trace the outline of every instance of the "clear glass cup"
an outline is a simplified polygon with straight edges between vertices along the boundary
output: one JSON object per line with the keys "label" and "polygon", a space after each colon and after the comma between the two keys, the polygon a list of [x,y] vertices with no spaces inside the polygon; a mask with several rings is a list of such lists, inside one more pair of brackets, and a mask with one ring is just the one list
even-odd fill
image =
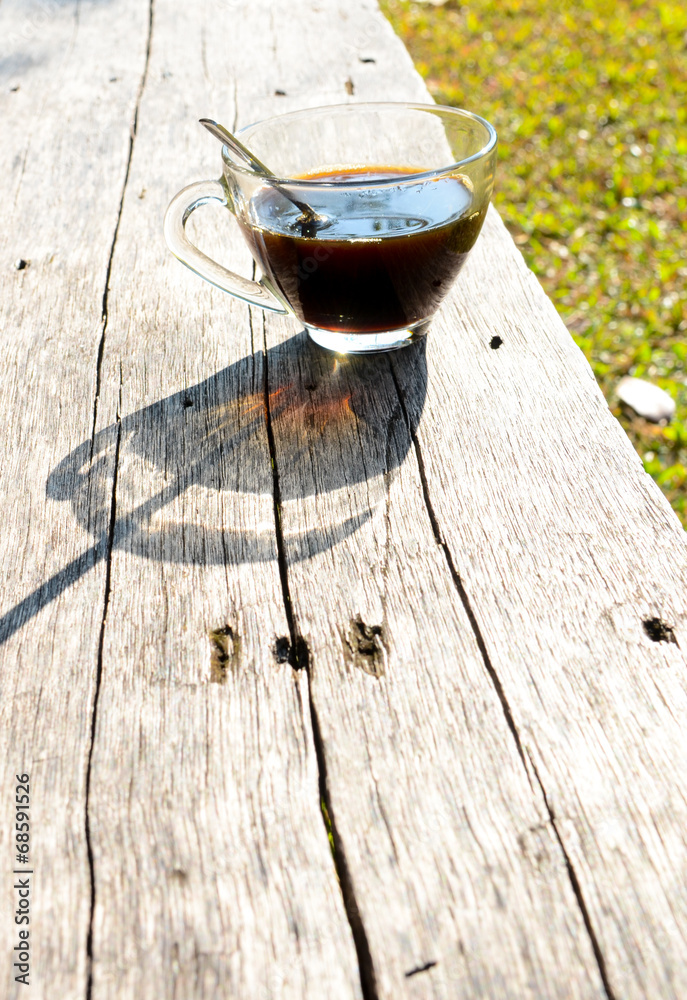
{"label": "clear glass cup", "polygon": [[[397,349],[424,335],[433,316],[464,263],[481,229],[493,188],[497,137],[488,121],[467,111],[434,105],[390,103],[362,103],[303,110],[252,124],[236,135],[275,175],[265,178],[232,159],[227,146],[222,146],[222,178],[190,184],[172,199],[165,218],[165,237],[172,252],[198,275],[231,294],[266,309],[297,316],[317,344],[340,353],[361,353]],[[219,201],[233,213],[262,275],[257,282],[235,274],[201,252],[189,239],[184,228],[191,213],[209,201]]]}

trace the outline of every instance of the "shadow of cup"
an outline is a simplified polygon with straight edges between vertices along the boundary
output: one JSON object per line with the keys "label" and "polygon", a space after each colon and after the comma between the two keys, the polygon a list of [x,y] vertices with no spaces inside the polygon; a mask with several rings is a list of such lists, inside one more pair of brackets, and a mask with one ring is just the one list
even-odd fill
{"label": "shadow of cup", "polygon": [[[394,355],[338,357],[315,346],[302,334],[263,353],[256,352],[198,384],[130,414],[79,445],[52,472],[47,483],[47,496],[70,504],[78,524],[100,541],[109,523],[116,474],[116,516],[111,544],[147,558],[165,562],[203,564],[258,562],[277,558],[274,518],[275,481],[281,506],[285,553],[289,561],[303,560],[338,543],[371,517],[386,496],[389,476],[400,466],[412,442],[399,393],[413,400],[406,410],[420,417],[426,384],[425,345],[422,341]],[[298,516],[290,517],[290,508],[298,506]],[[291,530],[291,524],[308,526]]]}

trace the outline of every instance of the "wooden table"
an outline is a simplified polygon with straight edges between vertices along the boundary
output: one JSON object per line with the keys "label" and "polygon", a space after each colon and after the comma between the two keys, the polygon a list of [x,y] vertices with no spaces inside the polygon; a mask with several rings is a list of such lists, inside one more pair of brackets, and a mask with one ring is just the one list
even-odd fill
{"label": "wooden table", "polygon": [[[370,99],[428,99],[402,45],[370,0],[63,0],[1,0],[0,9],[2,377],[2,729],[3,996],[92,1000],[242,998],[246,1000],[680,998],[687,996],[687,549],[680,525],[609,411],[583,357],[492,209],[473,256],[424,344],[376,360],[335,359],[308,343],[293,321],[256,311],[204,284],[174,261],[162,242],[162,215],[170,198],[185,182],[219,175],[218,145],[196,125],[203,114],[237,125],[293,108]],[[30,987],[15,981],[16,906],[15,774],[30,774]],[[199,240],[249,267],[227,213],[206,209],[193,220]]]}

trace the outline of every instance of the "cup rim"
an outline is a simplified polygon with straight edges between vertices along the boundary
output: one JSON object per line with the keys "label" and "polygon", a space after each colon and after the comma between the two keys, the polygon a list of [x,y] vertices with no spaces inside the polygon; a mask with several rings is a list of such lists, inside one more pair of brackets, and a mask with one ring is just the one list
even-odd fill
{"label": "cup rim", "polygon": [[[483,158],[493,150],[497,143],[497,134],[490,122],[475,113],[465,109],[436,104],[413,102],[382,102],[378,101],[334,104],[296,110],[256,121],[242,127],[235,133],[239,136],[258,126],[291,118],[303,117],[315,113],[340,111],[353,112],[359,109],[367,110],[380,109],[408,109],[431,112],[440,111],[471,119],[484,127],[487,133],[487,141],[476,153],[443,167],[404,175],[402,179],[398,177],[339,181],[329,181],[322,179],[269,176],[264,179],[266,183],[327,187],[361,187],[399,186],[397,184],[428,180],[452,173],[464,166]],[[222,159],[227,166],[247,176],[256,176],[254,172],[226,155],[227,146],[222,145]]]}

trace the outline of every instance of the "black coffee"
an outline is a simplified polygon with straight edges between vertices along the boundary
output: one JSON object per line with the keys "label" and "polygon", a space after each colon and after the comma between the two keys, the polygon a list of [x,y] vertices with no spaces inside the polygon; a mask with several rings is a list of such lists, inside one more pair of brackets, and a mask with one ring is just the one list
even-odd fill
{"label": "black coffee", "polygon": [[[471,190],[458,178],[449,177],[418,183],[367,188],[341,184],[331,188],[315,186],[308,193],[310,207],[329,222],[321,228],[304,225],[302,212],[279,191],[265,186],[253,198],[249,208],[250,226],[240,225],[266,278],[274,285],[302,322],[325,329],[353,333],[375,333],[400,329],[431,317],[461,268],[480,231],[487,207],[474,208]],[[407,180],[411,170],[382,167],[306,176],[308,180],[351,181],[391,179]]]}

